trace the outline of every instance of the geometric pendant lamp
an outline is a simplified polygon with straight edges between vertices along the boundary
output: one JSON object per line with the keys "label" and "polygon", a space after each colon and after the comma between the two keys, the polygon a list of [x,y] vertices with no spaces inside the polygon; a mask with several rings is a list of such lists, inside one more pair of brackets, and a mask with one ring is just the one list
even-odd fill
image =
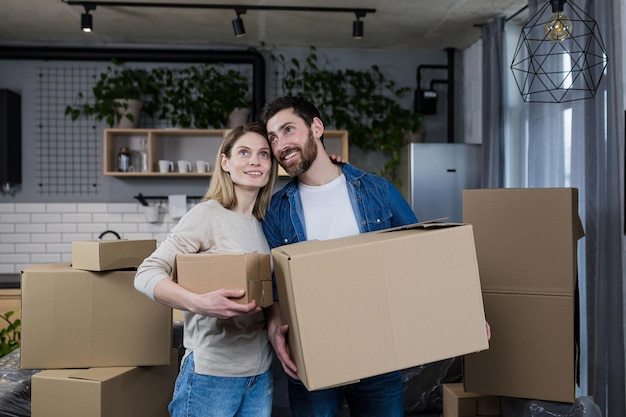
{"label": "geometric pendant lamp", "polygon": [[592,18],[570,0],[549,0],[528,22],[522,29],[511,66],[514,78],[524,101],[531,102],[559,103],[586,99],[594,97],[607,66],[608,58],[597,24]]}

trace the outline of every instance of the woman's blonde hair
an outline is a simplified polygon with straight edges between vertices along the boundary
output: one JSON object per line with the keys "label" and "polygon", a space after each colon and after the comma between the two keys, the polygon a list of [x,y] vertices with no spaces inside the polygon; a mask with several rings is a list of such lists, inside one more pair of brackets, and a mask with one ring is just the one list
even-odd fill
{"label": "woman's blonde hair", "polygon": [[[256,133],[267,139],[267,134],[265,126],[263,124],[252,122],[234,128],[227,133],[220,146],[216,159],[210,185],[202,200],[204,201],[212,199],[217,201],[229,210],[236,207],[238,203],[234,188],[234,184],[229,174],[222,169],[221,164],[222,154],[230,159],[234,145],[239,138],[247,133]],[[277,163],[270,150],[271,165],[270,176],[268,183],[260,189],[253,210],[253,214],[257,220],[263,220],[266,210],[270,202],[277,177]]]}

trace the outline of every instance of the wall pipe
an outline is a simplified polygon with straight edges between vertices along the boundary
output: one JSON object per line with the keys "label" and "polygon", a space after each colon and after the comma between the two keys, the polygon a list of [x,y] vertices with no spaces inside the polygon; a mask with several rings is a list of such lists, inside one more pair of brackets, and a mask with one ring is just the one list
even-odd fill
{"label": "wall pipe", "polygon": [[417,68],[416,80],[418,89],[421,89],[421,71],[425,69],[443,69],[447,70],[447,80],[442,80],[437,79],[431,82],[431,89],[433,84],[433,83],[448,84],[447,103],[447,139],[448,143],[454,143],[454,73],[454,62],[455,48],[446,48],[448,65],[419,65]]}

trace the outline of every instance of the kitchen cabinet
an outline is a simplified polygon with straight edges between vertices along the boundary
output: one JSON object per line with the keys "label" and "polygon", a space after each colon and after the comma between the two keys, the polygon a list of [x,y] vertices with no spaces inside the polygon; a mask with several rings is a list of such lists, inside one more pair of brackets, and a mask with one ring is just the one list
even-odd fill
{"label": "kitchen cabinet", "polygon": [[[215,162],[221,141],[228,131],[227,129],[104,129],[104,159],[103,163],[104,175],[122,177],[201,177],[210,176]],[[348,161],[349,154],[348,132],[344,130],[329,130],[324,132],[324,143],[329,154],[333,153],[339,155]],[[126,172],[118,171],[118,154],[122,148],[129,148],[131,156],[130,169]],[[197,172],[195,168],[195,160],[203,160],[211,163],[211,169],[207,172]],[[167,160],[172,162],[174,169],[170,172],[163,173],[159,171],[159,160]],[[192,170],[184,173],[178,172],[177,163],[180,159],[191,162]],[[141,171],[141,151],[145,149],[147,161],[146,171]],[[288,175],[281,168],[278,175]]]}

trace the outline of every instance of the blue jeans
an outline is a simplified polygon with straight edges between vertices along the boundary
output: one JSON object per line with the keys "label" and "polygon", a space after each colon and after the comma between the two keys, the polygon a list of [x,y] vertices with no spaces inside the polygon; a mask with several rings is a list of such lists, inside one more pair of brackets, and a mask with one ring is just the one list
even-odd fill
{"label": "blue jeans", "polygon": [[314,391],[308,391],[301,382],[289,378],[289,398],[291,411],[294,417],[335,417],[339,415],[344,398],[349,408],[351,417],[404,417],[402,377],[400,371],[363,379],[357,383],[334,388]]}
{"label": "blue jeans", "polygon": [[195,373],[193,352],[185,358],[185,359],[176,381],[173,398],[169,405],[170,417],[270,417],[272,412],[273,380],[270,370],[260,375],[251,377],[217,377]]}

